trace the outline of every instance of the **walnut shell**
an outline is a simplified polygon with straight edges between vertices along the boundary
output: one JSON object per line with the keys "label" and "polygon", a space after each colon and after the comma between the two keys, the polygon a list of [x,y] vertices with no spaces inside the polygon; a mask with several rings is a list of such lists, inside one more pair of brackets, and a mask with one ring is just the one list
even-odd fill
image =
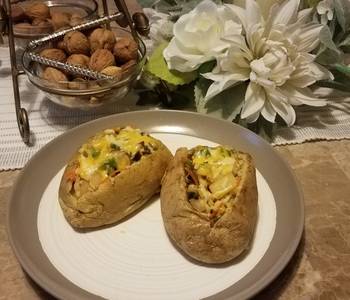
{"label": "walnut shell", "polygon": [[126,71],[133,68],[135,65],[136,67],[137,61],[135,60],[129,60],[129,61],[122,65],[121,67],[123,71]]}
{"label": "walnut shell", "polygon": [[66,51],[66,46],[64,41],[62,40],[58,41],[56,44],[56,48]]}
{"label": "walnut shell", "polygon": [[66,62],[73,65],[78,65],[84,67],[88,67],[89,65],[90,58],[87,56],[83,54],[72,54],[67,58]]}
{"label": "walnut shell", "polygon": [[68,33],[64,36],[64,40],[66,51],[70,54],[89,54],[90,50],[90,47],[88,39],[84,34],[78,31],[73,31]]}
{"label": "walnut shell", "polygon": [[114,54],[117,62],[122,64],[127,62],[130,60],[135,60],[137,59],[138,51],[138,46],[136,42],[131,38],[125,37],[118,39],[115,45],[113,51]]}
{"label": "walnut shell", "polygon": [[96,51],[98,49],[106,49],[112,51],[114,46],[116,42],[116,40],[115,36],[113,32],[107,29],[103,28],[97,28],[90,34],[89,38],[91,50],[92,53]]}
{"label": "walnut shell", "polygon": [[137,64],[137,61],[135,60],[129,60],[129,61],[122,65],[121,67],[122,71],[125,76],[130,75],[134,70]]}
{"label": "walnut shell", "polygon": [[38,18],[34,18],[36,19],[33,19],[32,24],[34,26],[46,26],[51,27],[51,23],[49,21],[42,19]]}
{"label": "walnut shell", "polygon": [[45,49],[40,52],[40,55],[49,59],[56,60],[56,61],[65,62],[66,60],[66,55],[64,51],[60,49],[52,48],[47,48],[49,49]]}
{"label": "walnut shell", "polygon": [[26,19],[25,11],[24,10],[20,5],[14,5],[16,4],[12,5],[11,6],[11,17],[14,22],[18,22],[23,21]]}
{"label": "walnut shell", "polygon": [[47,67],[42,74],[42,78],[50,82],[56,83],[64,81],[68,81],[68,79],[66,75],[61,71],[55,68],[51,67]]}
{"label": "walnut shell", "polygon": [[27,16],[33,20],[33,19],[38,18],[42,19],[46,19],[50,18],[50,12],[49,7],[45,4],[40,2],[36,2],[32,4],[25,10],[26,17]]}
{"label": "walnut shell", "polygon": [[84,79],[80,77],[76,78],[67,84],[70,89],[79,90],[87,89],[88,87],[88,82]]}
{"label": "walnut shell", "polygon": [[31,24],[23,22],[24,23],[19,23],[14,25],[14,27],[15,31],[16,31],[23,34],[28,34],[32,32],[33,32],[34,28]]}
{"label": "walnut shell", "polygon": [[84,18],[78,14],[75,13],[74,15],[73,13],[70,19],[70,26],[72,26],[73,27],[83,23],[84,22]]}
{"label": "walnut shell", "polygon": [[89,68],[91,69],[99,72],[109,66],[115,66],[115,59],[113,55],[109,50],[105,49],[97,49],[92,55],[90,59]]}
{"label": "walnut shell", "polygon": [[119,81],[122,77],[123,71],[122,73],[122,68],[115,66],[109,66],[105,68],[100,72],[103,74],[114,77],[114,79],[118,80]]}
{"label": "walnut shell", "polygon": [[54,30],[69,28],[70,26],[70,19],[71,15],[69,13],[61,12],[55,12],[51,13],[51,20]]}

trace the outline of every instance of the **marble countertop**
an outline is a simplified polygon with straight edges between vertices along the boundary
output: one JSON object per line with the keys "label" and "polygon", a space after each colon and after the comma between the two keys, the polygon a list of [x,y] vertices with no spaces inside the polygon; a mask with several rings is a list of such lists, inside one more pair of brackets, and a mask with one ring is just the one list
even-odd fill
{"label": "marble countertop", "polygon": [[[295,254],[283,272],[263,291],[254,299],[350,299],[350,202],[350,139],[341,141],[331,141],[313,142],[296,145],[282,146],[276,147],[277,151],[289,162],[303,188],[306,214],[304,235]],[[6,224],[7,204],[12,186],[20,171],[0,172],[0,300],[7,299],[50,299],[51,297],[33,282],[22,270],[9,245],[6,230]]]}

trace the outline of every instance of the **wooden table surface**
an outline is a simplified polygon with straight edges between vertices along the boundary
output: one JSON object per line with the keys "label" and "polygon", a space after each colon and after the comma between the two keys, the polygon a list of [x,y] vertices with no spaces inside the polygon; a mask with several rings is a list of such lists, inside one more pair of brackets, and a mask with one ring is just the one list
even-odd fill
{"label": "wooden table surface", "polygon": [[[350,166],[350,139],[341,141],[333,141],[311,142],[298,145],[280,146],[275,149],[289,162],[303,188],[306,214],[304,235],[296,252],[289,264],[276,280],[257,296],[256,299],[350,299]],[[51,297],[46,293],[24,274],[9,245],[6,230],[6,217],[8,201],[12,186],[20,171],[0,172],[0,300],[7,299],[47,299]]]}

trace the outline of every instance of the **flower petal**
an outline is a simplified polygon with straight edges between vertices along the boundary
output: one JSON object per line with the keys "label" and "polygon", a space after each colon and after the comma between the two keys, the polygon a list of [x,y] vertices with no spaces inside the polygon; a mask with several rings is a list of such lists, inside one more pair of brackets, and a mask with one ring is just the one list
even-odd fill
{"label": "flower petal", "polygon": [[189,72],[197,69],[203,62],[209,61],[213,59],[211,55],[206,56],[200,53],[196,53],[191,49],[186,48],[174,38],[173,38],[163,52],[163,55],[167,63],[169,69],[177,70],[181,72]]}
{"label": "flower petal", "polygon": [[186,31],[186,27],[187,23],[191,20],[191,15],[189,14],[185,14],[180,17],[174,25],[173,30],[174,34],[180,42],[190,48],[195,46],[196,42],[193,38],[193,33],[189,33]]}
{"label": "flower petal", "polygon": [[261,115],[268,121],[272,123],[276,122],[275,121],[276,116],[276,112],[271,104],[269,100],[266,100],[263,109],[261,111]]}
{"label": "flower petal", "polygon": [[230,4],[225,4],[233,13],[237,18],[238,20],[243,26],[246,31],[247,28],[247,23],[245,13],[245,9],[236,5]]}
{"label": "flower petal", "polygon": [[300,24],[303,24],[307,22],[311,21],[312,11],[313,13],[313,8],[306,8],[308,9],[304,9],[298,12],[297,18],[297,22]]}
{"label": "flower petal", "polygon": [[241,114],[241,118],[245,119],[260,112],[264,105],[266,96],[265,95],[265,90],[260,86],[252,82],[250,82],[247,88],[245,96],[245,102],[242,109]]}
{"label": "flower petal", "polygon": [[259,117],[260,113],[261,112],[256,112],[256,113],[251,115],[246,118],[247,123],[253,123],[257,121]]}
{"label": "flower petal", "polygon": [[234,74],[226,73],[228,74],[220,73],[221,74],[206,73],[201,75],[206,78],[214,81],[209,87],[206,94],[205,99],[208,100],[214,97],[223,91],[233,86],[239,82],[245,81],[243,80],[245,79],[241,79],[239,74]]}
{"label": "flower petal", "polygon": [[261,23],[262,19],[261,18],[262,15],[261,14],[259,5],[257,4],[255,0],[246,0],[246,7],[245,12],[246,16],[246,24],[248,28],[253,26],[259,23]]}
{"label": "flower petal", "polygon": [[309,69],[317,81],[318,80],[328,80],[326,79],[334,80],[334,77],[332,73],[327,69],[321,65],[317,63],[312,63],[308,65]]}
{"label": "flower petal", "polygon": [[294,87],[289,85],[285,85],[284,88],[284,94],[288,96],[290,104],[297,105],[305,104],[310,106],[321,107],[326,105],[327,103],[325,99],[322,99],[314,96],[311,91],[307,88],[302,88]]}
{"label": "flower petal", "polygon": [[295,22],[297,18],[297,14],[300,1],[301,0],[288,0],[283,3],[282,3],[279,8],[277,13],[273,18],[272,24],[286,24],[284,25],[290,24]]}
{"label": "flower petal", "polygon": [[300,52],[310,52],[316,48],[318,46],[319,42],[319,35],[322,28],[322,25],[316,24],[314,24],[303,28],[299,34],[296,41],[295,41],[297,45],[297,50]]}
{"label": "flower petal", "polygon": [[277,114],[281,116],[288,126],[292,126],[295,122],[296,118],[296,116],[295,112],[293,108],[288,102],[282,101],[282,94],[276,90],[270,90],[267,95],[268,98],[273,108],[277,113]]}
{"label": "flower petal", "polygon": [[316,78],[309,73],[311,72],[306,72],[302,70],[298,70],[298,72],[293,73],[288,81],[288,84],[298,87],[303,88],[307,87],[315,83],[316,82]]}
{"label": "flower petal", "polygon": [[272,7],[276,2],[276,0],[256,0],[256,1],[260,8],[262,16],[266,20],[268,19],[269,13]]}

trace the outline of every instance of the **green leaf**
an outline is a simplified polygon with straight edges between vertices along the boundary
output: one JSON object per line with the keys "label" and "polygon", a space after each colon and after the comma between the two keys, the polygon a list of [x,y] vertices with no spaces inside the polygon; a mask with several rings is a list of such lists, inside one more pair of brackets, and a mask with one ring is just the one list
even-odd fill
{"label": "green leaf", "polygon": [[343,5],[341,0],[334,0],[334,4],[335,14],[339,24],[344,32],[345,30],[346,32],[346,24],[345,13]]}
{"label": "green leaf", "polygon": [[333,41],[333,36],[330,30],[327,26],[325,26],[321,29],[320,33],[319,38],[322,44],[324,44],[326,47],[335,51],[338,51],[338,49],[334,42]]}
{"label": "green leaf", "polygon": [[218,95],[212,98],[208,101],[205,100],[204,97],[209,86],[211,82],[203,78],[201,78],[197,83],[195,87],[195,100],[198,113],[199,112],[208,114],[216,117],[221,118],[232,121],[240,112],[244,102],[245,94],[247,86],[245,83],[242,83],[225,90]]}
{"label": "green leaf", "polygon": [[319,37],[321,43],[322,43],[317,54],[317,56],[316,61],[321,64],[325,65],[329,65],[341,62],[342,60],[342,53],[334,43],[332,34],[329,28],[330,27],[325,26],[321,29]]}
{"label": "green leaf", "polygon": [[342,73],[348,76],[350,76],[350,67],[346,66],[347,65],[335,64],[334,66],[337,71]]}
{"label": "green leaf", "polygon": [[216,65],[216,61],[214,59],[213,61],[209,61],[202,64],[198,69],[198,73],[201,74],[207,73],[212,71],[213,69]]}
{"label": "green leaf", "polygon": [[350,45],[350,33],[349,33],[344,40],[339,43],[339,47],[349,47]]}
{"label": "green leaf", "polygon": [[166,62],[163,56],[163,50],[167,47],[168,43],[165,42],[158,46],[154,51],[150,57],[145,67],[145,71],[149,72],[155,76],[171,84],[176,85],[183,85],[191,82],[196,79],[198,75],[196,71],[185,73],[180,72],[175,70],[169,70]]}
{"label": "green leaf", "polygon": [[309,7],[316,7],[317,5],[321,0],[307,0],[307,3]]}
{"label": "green leaf", "polygon": [[340,82],[328,80],[321,80],[323,81],[318,81],[316,84],[321,87],[325,87],[330,88],[347,92],[350,92],[350,87],[346,84]]}
{"label": "green leaf", "polygon": [[339,24],[344,32],[349,28],[350,16],[350,4],[349,0],[334,0],[335,15]]}
{"label": "green leaf", "polygon": [[211,81],[206,79],[202,77],[200,77],[198,81],[196,83],[194,87],[195,104],[196,106],[197,111],[201,113],[206,113],[206,109],[205,106],[207,101],[205,98],[206,93],[211,83]]}
{"label": "green leaf", "polygon": [[317,55],[316,62],[323,65],[332,65],[336,63],[341,63],[343,59],[341,54],[339,51],[335,51],[331,49],[327,48],[323,48],[323,50]]}

